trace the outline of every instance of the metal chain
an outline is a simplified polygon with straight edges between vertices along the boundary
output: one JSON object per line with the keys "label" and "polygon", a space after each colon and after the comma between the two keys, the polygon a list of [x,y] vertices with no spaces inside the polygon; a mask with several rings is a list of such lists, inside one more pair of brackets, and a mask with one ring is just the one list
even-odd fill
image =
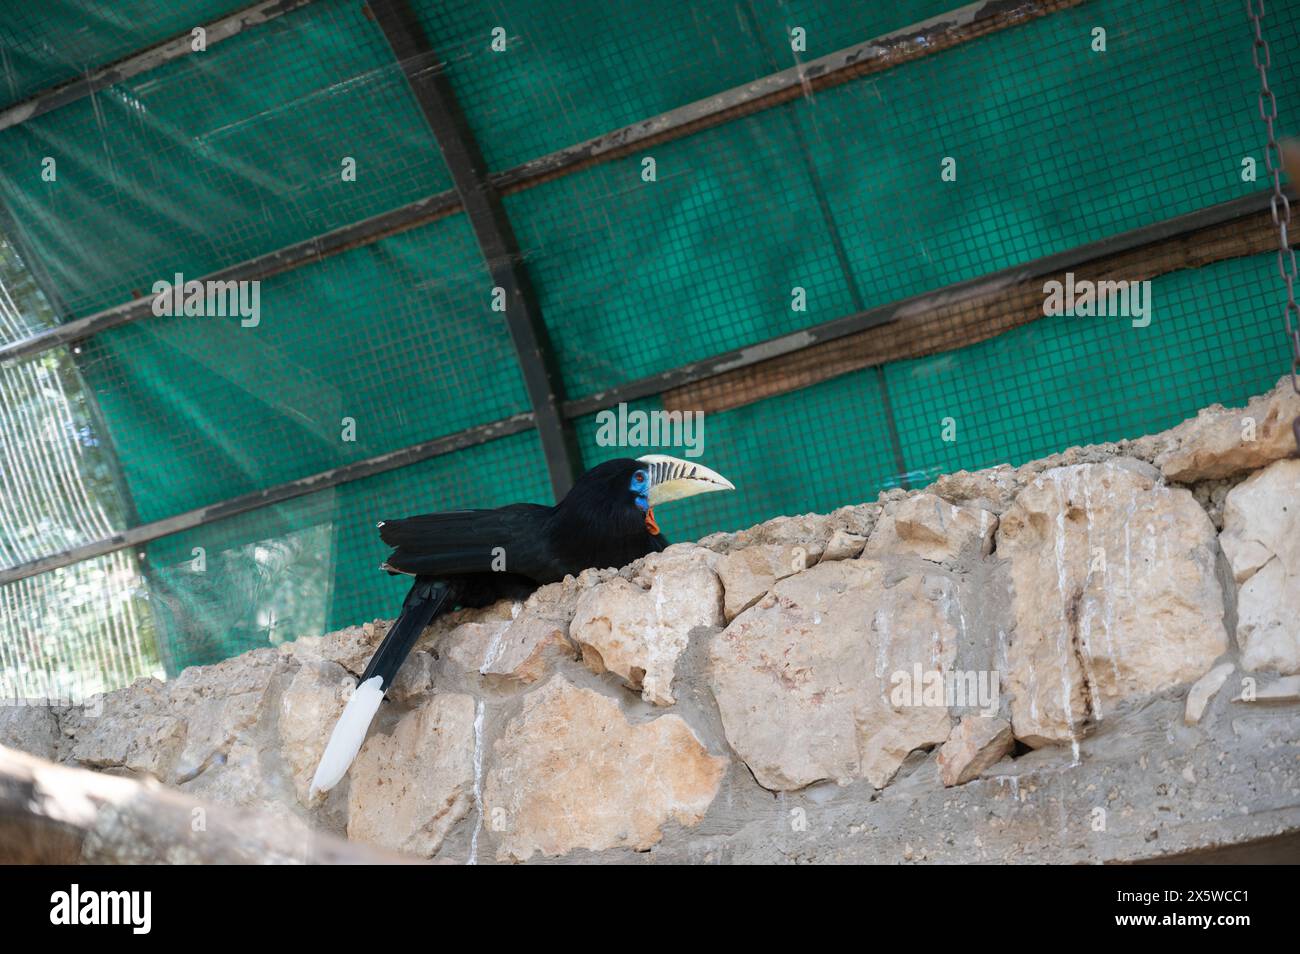
{"label": "metal chain", "polygon": [[[1263,35],[1262,22],[1265,15],[1265,0],[1246,0],[1246,9],[1254,31],[1252,57],[1260,78],[1259,113],[1267,131],[1267,144],[1265,148],[1266,167],[1272,178],[1273,192],[1271,199],[1272,219],[1279,233],[1278,270],[1286,289],[1286,302],[1283,313],[1283,324],[1292,355],[1291,382],[1296,393],[1300,395],[1300,306],[1296,303],[1297,264],[1294,250],[1290,247],[1289,230],[1291,222],[1291,204],[1282,187],[1283,156],[1276,135],[1277,103],[1268,81],[1268,69],[1271,64],[1270,48]],[[1300,415],[1292,424],[1297,444],[1297,455],[1300,455]]]}

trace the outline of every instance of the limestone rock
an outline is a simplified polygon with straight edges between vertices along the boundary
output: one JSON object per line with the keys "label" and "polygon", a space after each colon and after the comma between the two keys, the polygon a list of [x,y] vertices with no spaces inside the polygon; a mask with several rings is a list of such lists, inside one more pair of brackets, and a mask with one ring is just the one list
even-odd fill
{"label": "limestone rock", "polygon": [[1002,519],[997,543],[998,556],[1010,559],[1014,619],[1008,652],[1007,690],[1012,696],[1012,722],[1016,737],[1035,747],[1074,740],[1115,701],[1197,679],[1227,647],[1221,592],[1215,576],[1216,546],[1213,526],[1187,490],[1162,486],[1151,468],[1134,460],[1066,466],[1044,472],[1025,487]]}
{"label": "limestone rock", "polygon": [[1012,752],[1014,739],[1010,723],[1001,718],[967,715],[953,729],[948,739],[940,749],[937,760],[941,780],[945,786],[959,785],[971,780]]}
{"label": "limestone rock", "polygon": [[1156,458],[1156,463],[1168,479],[1184,483],[1226,477],[1261,468],[1295,453],[1296,447],[1292,423],[1300,413],[1300,396],[1295,393],[1288,376],[1283,378],[1268,394],[1255,397],[1243,409],[1228,409],[1217,405],[1201,410],[1195,418],[1184,422],[1159,437],[1165,448]]}
{"label": "limestone rock", "polygon": [[807,547],[794,545],[773,543],[752,545],[743,549],[735,550],[718,561],[717,572],[723,586],[725,619],[729,622],[767,593],[776,581],[804,570],[811,563]]}
{"label": "limestone rock", "polygon": [[878,503],[864,503],[839,507],[830,513],[830,525],[833,530],[842,530],[846,533],[865,539],[869,536],[883,509]]}
{"label": "limestone rock", "polygon": [[522,710],[494,744],[495,759],[484,789],[485,816],[499,838],[498,857],[525,861],[537,852],[556,857],[583,848],[595,851],[618,847],[647,850],[660,840],[662,826],[671,819],[688,828],[698,824],[718,792],[728,760],[710,755],[683,719],[672,714],[630,725],[614,700],[592,690],[576,687],[558,674],[526,696]]}
{"label": "limestone rock", "polygon": [[360,676],[391,624],[392,620],[375,620],[361,625],[348,627],[322,636],[315,646],[301,639],[290,645],[297,650],[307,649],[313,654],[326,660],[336,662],[355,675]]}
{"label": "limestone rock", "polygon": [[400,668],[386,694],[387,698],[395,702],[404,704],[421,698],[433,688],[434,682],[435,662],[432,655],[425,651],[415,651],[409,655]]}
{"label": "limestone rock", "polygon": [[475,698],[465,694],[434,694],[421,707],[404,715],[390,736],[372,735],[366,742],[350,770],[347,837],[383,847],[427,857],[434,856],[449,830],[473,809]]}
{"label": "limestone rock", "polygon": [[973,472],[963,470],[939,476],[928,489],[930,493],[955,503],[983,504],[999,514],[1011,505],[1022,484],[1016,469],[1005,463],[995,467]]}
{"label": "limestone rock", "polygon": [[779,516],[747,529],[734,532],[713,534],[701,540],[699,545],[721,554],[725,554],[756,546],[770,545],[803,547],[807,550],[809,566],[820,560],[825,546],[835,528],[842,527],[849,531],[865,535],[871,525],[876,508],[873,504],[841,508],[829,515],[812,513],[794,516]]}
{"label": "limestone rock", "polygon": [[75,738],[70,754],[72,763],[88,768],[124,770],[165,780],[169,779],[186,739],[187,719],[172,714],[169,707],[167,687],[155,679],[143,679],[122,690],[87,701],[99,709],[99,716],[91,716],[85,707],[73,710],[65,721],[64,730]]}
{"label": "limestone rock", "polygon": [[841,528],[836,528],[826,546],[821,560],[834,560],[853,559],[861,554],[865,546],[867,537],[861,534],[851,532]]}
{"label": "limestone rock", "polygon": [[272,681],[292,663],[274,649],[261,649],[209,666],[188,668],[166,686],[171,710],[184,718],[186,726],[183,746],[173,771],[178,780],[193,778],[226,757],[237,740],[247,740],[272,696]]}
{"label": "limestone rock", "polygon": [[484,676],[508,685],[530,685],[539,681],[547,675],[556,659],[573,656],[573,648],[567,637],[569,621],[547,615],[544,608],[538,608],[530,604],[502,633],[499,639],[494,642],[479,671]]}
{"label": "limestone rock", "polygon": [[647,555],[631,580],[617,576],[589,590],[578,600],[569,635],[581,650],[584,661],[595,672],[611,671],[621,676],[630,688],[640,691],[646,701],[666,706],[674,703],[671,687],[677,658],[688,644],[690,631],[698,627],[722,626],[722,587],[710,564],[717,559],[711,552],[695,547]]}
{"label": "limestone rock", "polygon": [[4,700],[4,704],[0,704],[0,746],[17,749],[39,757],[54,760],[59,738],[59,727],[52,706],[35,701],[12,705],[9,700]]}
{"label": "limestone rock", "polygon": [[479,672],[495,653],[505,632],[510,625],[510,620],[492,620],[484,622],[469,622],[460,624],[447,634],[438,647],[438,652],[453,663],[460,670],[471,673]]}
{"label": "limestone rock", "polygon": [[304,659],[279,700],[278,729],[281,755],[290,771],[299,804],[306,805],[310,802],[310,783],[337,719],[342,712],[355,680],[341,665],[327,660]]}
{"label": "limestone rock", "polygon": [[1198,724],[1208,704],[1234,670],[1236,666],[1230,662],[1225,662],[1211,669],[1193,684],[1187,696],[1183,721],[1189,726]]}
{"label": "limestone rock", "polygon": [[914,667],[929,672],[951,670],[956,651],[957,585],[942,571],[891,579],[880,562],[865,559],[824,563],[776,583],[769,595],[731,623],[710,647],[710,679],[729,742],[765,788],[790,791],[827,778],[842,784],[863,776],[882,788],[912,750],[946,741],[950,728],[948,707],[895,697],[904,675],[909,682]]}
{"label": "limestone rock", "polygon": [[1238,583],[1237,634],[1243,668],[1250,671],[1271,670],[1287,674],[1300,673],[1300,459],[1279,460],[1239,484],[1227,495],[1224,513],[1224,529],[1220,541]]}
{"label": "limestone rock", "polygon": [[911,555],[939,563],[950,562],[962,555],[986,555],[990,552],[998,518],[987,510],[974,506],[957,506],[932,493],[919,493],[906,498],[886,509],[866,545],[863,556],[877,558],[892,555]]}

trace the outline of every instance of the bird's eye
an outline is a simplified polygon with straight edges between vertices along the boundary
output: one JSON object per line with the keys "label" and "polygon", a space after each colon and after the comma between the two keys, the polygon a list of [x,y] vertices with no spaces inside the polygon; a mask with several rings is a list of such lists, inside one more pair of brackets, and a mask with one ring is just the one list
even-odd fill
{"label": "bird's eye", "polygon": [[642,470],[639,470],[634,473],[632,484],[633,489],[642,489],[646,486],[647,480],[646,472]]}

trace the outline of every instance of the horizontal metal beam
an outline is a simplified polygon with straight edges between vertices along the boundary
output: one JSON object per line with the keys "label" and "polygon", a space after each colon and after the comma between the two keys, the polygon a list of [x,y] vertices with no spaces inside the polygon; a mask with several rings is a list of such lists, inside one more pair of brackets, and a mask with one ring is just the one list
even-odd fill
{"label": "horizontal metal beam", "polygon": [[[1051,256],[877,308],[865,310],[761,343],[694,362],[565,404],[565,417],[573,418],[700,381],[901,318],[940,305],[956,302],[1145,246],[1257,214],[1270,207],[1271,193],[1260,193],[1173,218]],[[0,570],[0,585],[117,550],[143,544],[161,537],[317,491],[531,429],[533,414],[524,413],[181,514],[33,561]]]}
{"label": "horizontal metal beam", "polygon": [[379,455],[145,524],[32,561],[0,569],[0,586],[119,550],[136,547],[157,539],[346,483],[383,473],[425,460],[529,430],[533,427],[532,413],[524,413]]}
{"label": "horizontal metal beam", "polygon": [[[1084,0],[984,0],[720,93],[527,162],[489,177],[492,187],[504,196],[660,142],[673,140],[783,103],[817,89],[826,88],[952,47],[956,44],[1078,4]],[[207,276],[201,280],[259,280],[423,225],[463,210],[455,189],[441,192],[365,220],[237,264]],[[48,329],[0,348],[0,361],[33,355],[151,315],[151,298],[142,298]]]}
{"label": "horizontal metal beam", "polygon": [[[40,92],[25,100],[0,111],[0,131],[76,101],[115,84],[193,53],[191,30],[187,31],[140,52],[128,56],[82,77]],[[204,26],[206,48],[237,35],[249,28],[264,23],[309,4],[313,0],[264,0]]]}

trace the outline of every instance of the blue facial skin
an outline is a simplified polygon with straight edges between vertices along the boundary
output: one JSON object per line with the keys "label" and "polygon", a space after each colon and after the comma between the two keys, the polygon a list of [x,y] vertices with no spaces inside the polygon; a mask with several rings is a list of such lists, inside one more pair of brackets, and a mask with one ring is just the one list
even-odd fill
{"label": "blue facial skin", "polygon": [[629,489],[636,495],[635,502],[640,510],[645,511],[649,508],[647,493],[648,491],[648,478],[645,470],[639,470],[634,473]]}

